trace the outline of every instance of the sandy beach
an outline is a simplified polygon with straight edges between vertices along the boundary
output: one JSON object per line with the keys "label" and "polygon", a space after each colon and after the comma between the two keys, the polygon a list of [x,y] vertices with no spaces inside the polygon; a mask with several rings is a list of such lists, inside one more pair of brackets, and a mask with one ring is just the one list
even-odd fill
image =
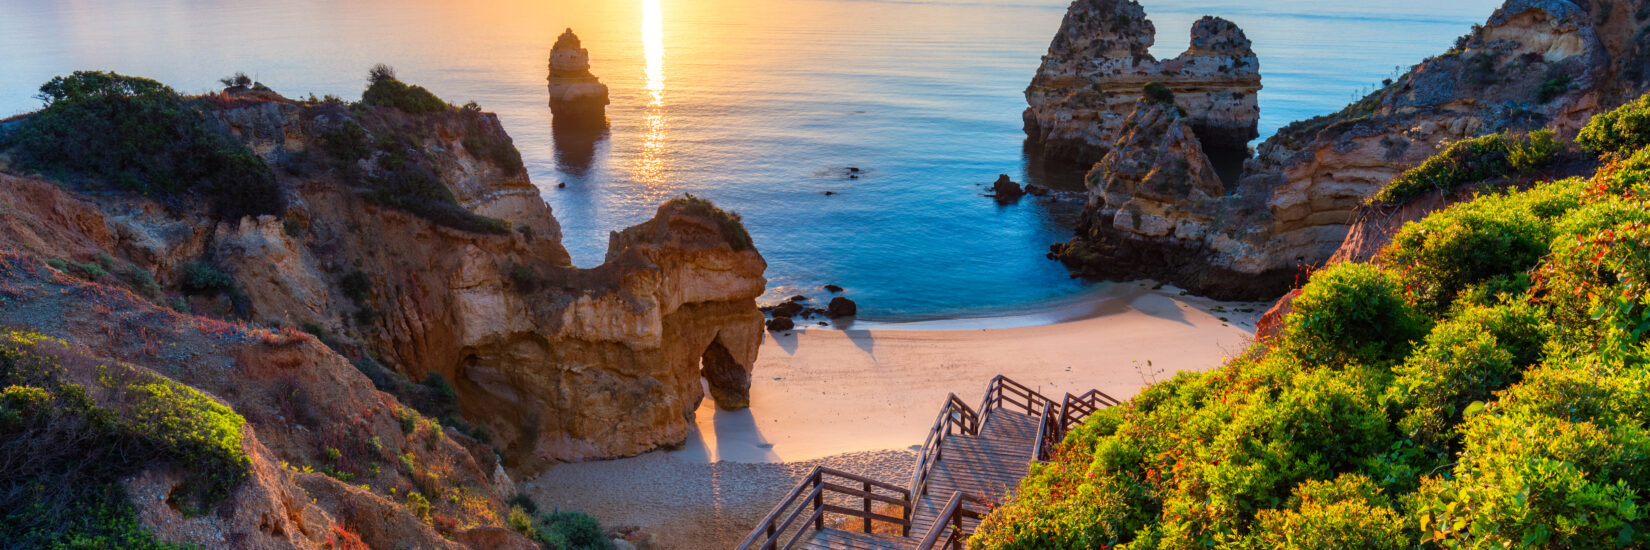
{"label": "sandy beach", "polygon": [[720,412],[707,399],[698,412],[698,430],[681,449],[616,460],[556,466],[524,485],[541,506],[588,511],[608,526],[635,526],[656,535],[663,548],[723,548],[736,545],[797,479],[818,463],[902,484],[908,481],[915,454],[947,394],[954,393],[970,404],[978,402],[989,379],[1000,373],[1051,396],[1097,389],[1124,400],[1151,382],[1170,378],[1176,371],[1212,369],[1247,346],[1264,304],[1219,302],[1181,295],[1178,289],[1146,283],[1102,284],[1092,294],[1041,310],[983,318],[896,324],[866,323],[767,334],[755,368],[749,410]]}

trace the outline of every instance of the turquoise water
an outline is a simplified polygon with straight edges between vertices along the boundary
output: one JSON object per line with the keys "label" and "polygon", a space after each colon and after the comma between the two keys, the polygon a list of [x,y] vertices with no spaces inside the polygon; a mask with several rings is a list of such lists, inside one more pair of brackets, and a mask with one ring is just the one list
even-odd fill
{"label": "turquoise water", "polygon": [[[1076,295],[1088,289],[1043,255],[1050,243],[1067,239],[1081,203],[1033,200],[1003,207],[980,195],[980,186],[1004,172],[1018,181],[1073,188],[1077,176],[1069,167],[1046,170],[1027,160],[1020,128],[1021,95],[1067,6],[1060,0],[981,2],[858,0],[643,0],[603,2],[282,1],[49,2],[0,0],[0,116],[32,110],[40,82],[75,69],[105,69],[156,78],[186,92],[208,91],[220,77],[242,70],[288,96],[332,94],[358,98],[368,66],[381,61],[454,103],[474,100],[499,114],[565,231],[565,243],[580,266],[600,264],[610,232],[648,219],[659,202],[687,191],[742,213],[769,266],[770,296],[816,294],[823,283],[845,286],[867,320],[910,320],[1027,309]],[[1260,95],[1263,137],[1291,121],[1334,111],[1397,69],[1442,51],[1500,3],[1487,0],[1357,2],[1337,1],[1212,2],[1148,0],[1143,3],[1159,31],[1154,54],[1170,57],[1185,48],[1190,24],[1204,14],[1222,15],[1244,27],[1260,57],[1265,88]],[[546,50],[565,26],[575,28],[591,52],[593,71],[612,88],[611,129],[597,136],[553,133],[544,88]],[[848,179],[848,167],[861,168],[862,178]]]}

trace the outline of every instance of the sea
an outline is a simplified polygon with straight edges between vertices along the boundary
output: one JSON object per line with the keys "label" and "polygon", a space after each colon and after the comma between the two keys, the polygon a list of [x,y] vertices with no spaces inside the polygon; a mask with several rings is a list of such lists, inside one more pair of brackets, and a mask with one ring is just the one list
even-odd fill
{"label": "sea", "polygon": [[[498,114],[564,231],[564,243],[579,267],[601,264],[611,232],[647,220],[664,200],[692,193],[740,214],[768,264],[769,302],[798,294],[824,299],[823,284],[840,285],[866,321],[899,322],[1025,313],[1094,293],[1097,283],[1079,281],[1045,255],[1050,244],[1069,239],[1081,206],[1081,166],[1043,163],[1027,146],[1022,129],[1023,92],[1069,5],[1066,0],[279,0],[0,0],[0,117],[38,109],[37,88],[51,77],[79,70],[107,70],[157,79],[186,94],[214,91],[220,78],[242,71],[290,98],[331,95],[357,100],[373,64],[390,64],[404,81],[424,86],[455,105],[473,101]],[[1253,42],[1263,76],[1260,126],[1263,139],[1291,121],[1330,113],[1452,43],[1501,4],[1491,0],[1283,1],[1142,0],[1158,32],[1152,54],[1169,58],[1186,49],[1191,24],[1211,14],[1235,21]],[[611,90],[607,130],[558,133],[546,103],[547,51],[564,29],[573,29],[590,52],[592,70]],[[1064,197],[999,205],[982,193],[998,175],[1067,191]]]}

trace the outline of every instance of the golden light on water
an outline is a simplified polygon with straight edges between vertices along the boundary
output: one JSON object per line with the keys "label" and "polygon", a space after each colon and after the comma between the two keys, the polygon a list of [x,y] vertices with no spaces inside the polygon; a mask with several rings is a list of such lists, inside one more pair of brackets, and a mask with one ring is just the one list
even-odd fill
{"label": "golden light on water", "polygon": [[652,97],[651,106],[663,105],[664,84],[665,78],[663,67],[664,50],[661,0],[643,0],[642,17],[642,35],[646,68],[647,88]]}
{"label": "golden light on water", "polygon": [[643,140],[641,153],[634,167],[635,178],[646,185],[653,194],[664,192],[664,143],[668,122],[665,115],[665,88],[663,28],[661,0],[642,0],[642,36],[644,51],[647,89],[650,99],[645,112]]}

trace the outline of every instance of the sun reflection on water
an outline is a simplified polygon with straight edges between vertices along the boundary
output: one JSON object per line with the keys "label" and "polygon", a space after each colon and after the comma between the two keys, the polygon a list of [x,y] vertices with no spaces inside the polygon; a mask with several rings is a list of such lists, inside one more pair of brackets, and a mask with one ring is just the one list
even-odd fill
{"label": "sun reflection on water", "polygon": [[643,139],[640,155],[633,166],[634,178],[646,186],[650,195],[661,195],[668,192],[664,175],[665,151],[664,143],[668,124],[665,114],[665,86],[663,29],[661,0],[642,0],[642,38],[644,47],[646,82],[649,100],[645,113]]}

